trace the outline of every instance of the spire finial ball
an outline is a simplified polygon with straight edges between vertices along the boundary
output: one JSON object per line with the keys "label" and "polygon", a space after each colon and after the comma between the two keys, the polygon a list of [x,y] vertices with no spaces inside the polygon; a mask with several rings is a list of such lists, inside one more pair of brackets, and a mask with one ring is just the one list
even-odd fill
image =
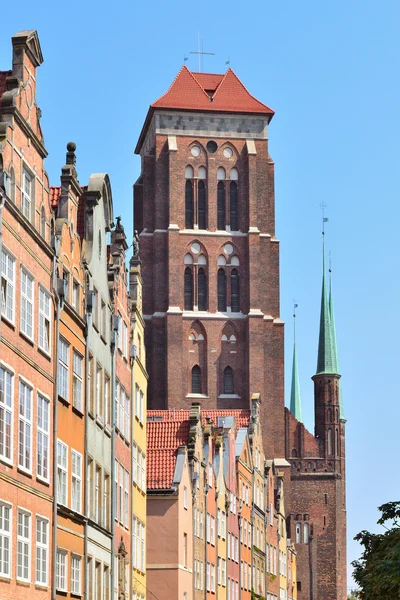
{"label": "spire finial ball", "polygon": [[70,142],[67,144],[67,148],[68,152],[75,152],[76,148],[76,144],[74,142]]}

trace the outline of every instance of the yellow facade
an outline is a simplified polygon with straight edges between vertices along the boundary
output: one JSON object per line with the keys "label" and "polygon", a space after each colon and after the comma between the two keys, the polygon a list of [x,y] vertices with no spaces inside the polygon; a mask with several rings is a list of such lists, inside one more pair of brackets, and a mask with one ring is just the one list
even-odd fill
{"label": "yellow facade", "polygon": [[[132,420],[132,448],[134,468],[132,498],[132,523],[133,533],[131,541],[132,547],[132,563],[131,578],[132,600],[143,600],[146,596],[146,550],[145,546],[146,532],[146,425],[147,403],[147,384],[148,378],[145,367],[144,323],[142,311],[142,282],[140,272],[140,262],[135,255],[130,262],[130,283],[132,343],[134,356],[132,372],[132,397],[133,401]],[[137,551],[138,544],[142,545],[141,550]],[[140,561],[136,560],[139,555],[143,557]],[[135,478],[135,467],[137,475]]]}

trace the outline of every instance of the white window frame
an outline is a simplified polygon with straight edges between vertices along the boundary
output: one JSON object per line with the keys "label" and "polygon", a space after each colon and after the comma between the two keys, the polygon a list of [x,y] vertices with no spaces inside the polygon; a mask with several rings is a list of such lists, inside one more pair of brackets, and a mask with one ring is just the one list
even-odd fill
{"label": "white window frame", "polygon": [[20,278],[20,291],[21,295],[20,300],[20,330],[25,336],[31,340],[34,340],[34,294],[35,280],[34,278],[25,267],[21,267]]}
{"label": "white window frame", "polygon": [[50,354],[51,346],[51,295],[39,284],[38,293],[39,298],[38,307],[38,347],[48,355]]}
{"label": "white window frame", "polygon": [[[30,582],[31,578],[31,548],[32,542],[31,519],[32,516],[30,512],[22,508],[18,507],[17,514],[17,562],[16,577],[18,581]],[[20,524],[20,518],[22,521]]]}
{"label": "white window frame", "polygon": [[[50,453],[49,443],[50,435],[50,400],[38,391],[37,394],[37,444],[36,469],[37,477],[42,480],[48,482],[50,474],[50,461],[49,463]],[[45,413],[47,413],[47,418],[45,418]]]}
{"label": "white window frame", "polygon": [[72,553],[71,556],[71,565],[70,569],[71,575],[71,593],[78,595],[81,595],[81,572],[82,556]]}
{"label": "white window frame", "polygon": [[129,479],[130,481],[129,473],[130,472],[125,469],[124,470],[124,516],[123,520],[125,527],[129,528],[129,486],[130,488]]}
{"label": "white window frame", "polygon": [[22,167],[21,188],[21,211],[23,215],[27,218],[29,222],[32,222],[32,218],[34,199],[34,195],[35,177],[25,165]]}
{"label": "white window frame", "polygon": [[61,548],[57,548],[56,559],[56,580],[55,584],[57,590],[67,592],[67,551]]}
{"label": "white window frame", "polygon": [[136,545],[137,543],[136,538],[137,524],[137,520],[135,516],[133,516],[132,519],[132,564],[135,569],[137,566],[137,549]]}
{"label": "white window frame", "polygon": [[3,246],[1,256],[1,312],[2,318],[15,325],[15,295],[16,273],[16,258],[8,252]]}
{"label": "white window frame", "polygon": [[83,358],[81,354],[77,352],[75,348],[73,350],[73,384],[73,405],[79,412],[83,413]]}
{"label": "white window frame", "polygon": [[67,402],[69,401],[69,376],[70,356],[69,358],[70,350],[70,343],[64,338],[60,334],[58,344],[59,344],[58,359],[58,395],[62,398]]}
{"label": "white window frame", "polygon": [[36,545],[35,568],[35,580],[37,585],[48,586],[48,565],[49,552],[48,554],[49,546],[48,542],[49,540],[49,523],[48,519],[39,515],[36,515]]}
{"label": "white window frame", "polygon": [[4,363],[0,363],[0,385],[3,392],[0,396],[0,418],[4,424],[2,434],[0,440],[0,459],[8,464],[12,465],[13,457],[13,434],[14,430],[13,423],[13,414],[14,382],[14,372],[8,368]]}
{"label": "white window frame", "polygon": [[[19,383],[19,389],[18,404],[19,408],[18,413],[18,467],[25,472],[31,474],[32,470],[32,412],[33,408],[32,404],[33,390],[33,386],[20,376]],[[22,435],[22,444],[21,441],[21,433]]]}
{"label": "white window frame", "polygon": [[[68,505],[68,447],[65,443],[58,439],[57,442],[57,503],[62,504],[66,506]],[[65,498],[64,495],[64,489],[65,491]]]}
{"label": "white window frame", "polygon": [[[0,557],[0,576],[2,577],[11,578],[13,549],[12,546],[12,505],[0,499],[0,538],[2,551]],[[7,551],[7,560],[4,556],[4,551],[5,547]],[[7,563],[8,569],[3,569]],[[8,526],[5,528],[6,522]],[[6,513],[7,510],[7,517]]]}
{"label": "white window frame", "polygon": [[79,513],[82,513],[82,475],[83,459],[82,454],[75,450],[71,448],[71,509]]}

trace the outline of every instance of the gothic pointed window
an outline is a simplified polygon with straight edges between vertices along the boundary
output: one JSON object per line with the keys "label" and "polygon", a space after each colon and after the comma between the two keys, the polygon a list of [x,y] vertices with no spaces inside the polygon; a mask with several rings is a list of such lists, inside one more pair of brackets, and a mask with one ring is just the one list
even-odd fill
{"label": "gothic pointed window", "polygon": [[206,190],[204,181],[200,180],[198,183],[198,225],[199,229],[207,229],[206,208]]}
{"label": "gothic pointed window", "polygon": [[328,455],[333,455],[333,434],[332,429],[328,429],[327,434],[327,449]]}
{"label": "gothic pointed window", "polygon": [[238,226],[238,187],[236,181],[231,181],[230,186],[230,225],[231,231],[238,231],[239,227]]}
{"label": "gothic pointed window", "polygon": [[237,269],[232,269],[231,274],[231,308],[232,312],[240,312],[240,301],[239,278],[239,274]]}
{"label": "gothic pointed window", "polygon": [[201,371],[200,366],[196,365],[192,368],[191,389],[191,393],[197,394],[201,394]]}
{"label": "gothic pointed window", "polygon": [[193,182],[187,179],[185,187],[185,229],[193,229],[194,225],[194,221],[193,198]]}
{"label": "gothic pointed window", "polygon": [[225,183],[219,180],[217,188],[217,227],[219,230],[223,230],[226,228],[225,219]]}
{"label": "gothic pointed window", "polygon": [[222,312],[226,312],[227,308],[226,280],[226,274],[224,269],[220,268],[218,271],[218,281],[217,285],[218,299],[218,311]]}
{"label": "gothic pointed window", "polygon": [[231,367],[227,366],[224,371],[223,388],[223,393],[226,394],[233,394],[234,392],[234,386],[233,371]]}
{"label": "gothic pointed window", "polygon": [[207,311],[207,282],[205,270],[204,268],[199,268],[198,273],[198,307],[200,311]]}
{"label": "gothic pointed window", "polygon": [[193,310],[193,279],[192,270],[190,267],[186,267],[184,274],[184,306],[185,310]]}

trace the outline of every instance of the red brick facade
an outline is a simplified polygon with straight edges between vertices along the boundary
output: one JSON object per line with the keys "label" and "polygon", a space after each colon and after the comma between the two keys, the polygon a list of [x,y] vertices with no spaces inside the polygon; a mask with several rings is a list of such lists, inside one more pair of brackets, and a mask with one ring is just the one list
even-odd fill
{"label": "red brick facade", "polygon": [[[297,515],[307,527],[309,543],[298,543],[298,562],[299,600],[345,600],[346,585],[344,462],[344,423],[340,422],[337,411],[329,412],[328,405],[337,406],[337,387],[335,381],[326,381],[329,399],[320,390],[320,376],[316,380],[316,438],[308,433],[284,408],[284,330],[279,311],[279,243],[275,235],[274,165],[268,150],[268,128],[273,112],[263,105],[250,110],[250,94],[243,87],[236,89],[230,70],[223,76],[189,74],[183,69],[165,96],[151,106],[137,146],[142,159],[142,172],[134,187],[135,227],[139,232],[144,284],[143,309],[146,320],[146,348],[150,380],[149,407],[153,409],[188,409],[193,400],[200,401],[203,408],[249,408],[252,392],[262,393],[261,420],[266,459],[287,457],[292,462],[291,477],[287,474],[286,510],[290,526],[295,528]],[[331,419],[331,429],[338,441],[334,455],[327,455],[326,419]],[[230,103],[220,106],[223,82],[230,75]],[[204,109],[204,99],[198,88],[207,94],[211,103]],[[232,180],[237,186],[237,205],[233,201]],[[233,282],[232,274],[235,269],[239,279]],[[299,459],[293,461],[292,449]]]}

